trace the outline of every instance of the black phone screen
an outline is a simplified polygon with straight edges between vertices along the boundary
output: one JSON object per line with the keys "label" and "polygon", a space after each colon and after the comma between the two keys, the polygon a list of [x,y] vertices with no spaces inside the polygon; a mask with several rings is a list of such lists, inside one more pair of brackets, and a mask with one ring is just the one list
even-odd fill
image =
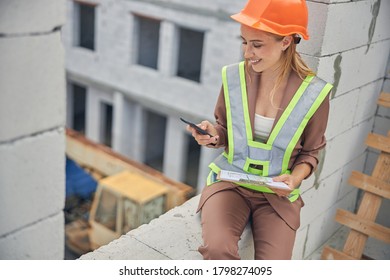
{"label": "black phone screen", "polygon": [[189,125],[193,128],[197,130],[197,132],[198,132],[203,135],[209,135],[210,137],[214,137],[206,131],[197,126],[197,125],[182,118],[180,118],[180,120]]}

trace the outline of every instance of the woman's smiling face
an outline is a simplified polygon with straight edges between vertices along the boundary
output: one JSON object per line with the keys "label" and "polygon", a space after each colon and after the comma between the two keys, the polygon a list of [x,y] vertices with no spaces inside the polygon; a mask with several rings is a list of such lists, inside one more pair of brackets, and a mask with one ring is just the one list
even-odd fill
{"label": "woman's smiling face", "polygon": [[255,72],[274,71],[279,67],[280,63],[280,59],[284,50],[291,44],[291,36],[282,37],[278,38],[278,37],[272,34],[256,29],[249,27],[245,25],[241,25],[241,34],[244,57],[249,63]]}

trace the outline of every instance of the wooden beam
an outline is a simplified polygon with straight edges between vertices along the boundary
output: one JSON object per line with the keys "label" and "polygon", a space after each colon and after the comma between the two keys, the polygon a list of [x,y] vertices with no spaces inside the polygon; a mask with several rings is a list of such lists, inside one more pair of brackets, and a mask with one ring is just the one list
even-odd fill
{"label": "wooden beam", "polygon": [[390,93],[388,93],[382,92],[379,97],[378,101],[377,102],[378,105],[389,108],[390,106]]}
{"label": "wooden beam", "polygon": [[349,184],[361,189],[372,193],[385,198],[390,199],[390,184],[378,179],[368,175],[362,173],[357,171],[352,171],[352,173],[350,177],[348,182]]}
{"label": "wooden beam", "polygon": [[[349,179],[349,183],[365,191],[360,203],[359,208],[356,215],[347,211],[338,209],[336,216],[336,221],[347,226],[352,227],[344,246],[343,253],[329,247],[325,247],[322,258],[325,259],[362,259],[364,248],[369,235],[385,242],[390,242],[390,229],[374,223],[383,198],[389,198],[389,194],[390,174],[389,170],[390,162],[390,131],[388,131],[387,136],[369,133],[365,143],[370,147],[380,150],[381,152],[378,157],[377,161],[371,176],[368,176],[358,172],[354,171]],[[386,93],[382,92],[377,103],[381,106],[390,107],[390,93]]]}
{"label": "wooden beam", "polygon": [[388,153],[390,153],[390,137],[387,137],[382,135],[371,133],[369,133],[367,137],[365,142],[368,146],[381,151]]}
{"label": "wooden beam", "polygon": [[[358,210],[357,215],[363,219],[371,221],[375,221],[382,201],[382,197],[376,195],[369,192],[365,192],[363,196]],[[343,252],[357,259],[361,259],[363,254],[364,249],[368,236],[352,229],[349,235],[344,246]],[[373,171],[371,176],[383,182],[390,183],[390,174],[389,170],[390,162],[390,154],[382,152],[379,155]]]}
{"label": "wooden beam", "polygon": [[390,228],[385,227],[376,223],[375,222],[360,218],[358,215],[354,214],[342,209],[338,209],[336,215],[335,220],[339,223],[366,235],[373,238],[377,239],[386,243],[390,243]]}
{"label": "wooden beam", "polygon": [[356,259],[343,252],[337,250],[328,246],[325,246],[322,253],[321,258],[323,260],[356,260]]}

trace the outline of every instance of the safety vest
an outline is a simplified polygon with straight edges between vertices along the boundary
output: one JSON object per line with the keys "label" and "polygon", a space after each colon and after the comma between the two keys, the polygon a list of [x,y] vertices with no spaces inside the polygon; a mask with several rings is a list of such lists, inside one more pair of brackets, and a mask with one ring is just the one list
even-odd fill
{"label": "safety vest", "polygon": [[[226,170],[263,176],[277,176],[281,174],[291,173],[288,167],[292,152],[305,128],[310,119],[319,107],[333,86],[315,76],[307,76],[303,81],[271,132],[267,142],[263,143],[254,140],[250,121],[246,88],[245,69],[245,62],[239,63],[226,66],[222,68],[222,76],[227,118],[228,143],[228,152],[224,152],[213,161],[209,166],[211,170],[207,182],[208,186],[217,181],[216,176],[221,169]],[[239,184],[239,185],[262,192],[274,193],[272,190],[264,186],[257,186],[246,184]],[[290,195],[289,200],[293,201],[297,199],[299,195],[299,190],[297,187]]]}

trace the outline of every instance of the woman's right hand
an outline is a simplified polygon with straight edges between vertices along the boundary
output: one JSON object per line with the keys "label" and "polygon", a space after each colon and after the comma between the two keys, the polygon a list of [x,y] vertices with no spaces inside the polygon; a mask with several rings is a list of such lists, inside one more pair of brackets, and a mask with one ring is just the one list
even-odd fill
{"label": "woman's right hand", "polygon": [[187,131],[191,132],[192,135],[199,145],[207,146],[208,145],[217,145],[219,136],[217,135],[217,131],[214,127],[209,121],[205,120],[206,121],[202,121],[199,125],[198,123],[197,126],[204,130],[205,130],[210,134],[214,136],[212,138],[208,135],[203,135],[199,133],[193,128],[188,125],[186,126]]}

